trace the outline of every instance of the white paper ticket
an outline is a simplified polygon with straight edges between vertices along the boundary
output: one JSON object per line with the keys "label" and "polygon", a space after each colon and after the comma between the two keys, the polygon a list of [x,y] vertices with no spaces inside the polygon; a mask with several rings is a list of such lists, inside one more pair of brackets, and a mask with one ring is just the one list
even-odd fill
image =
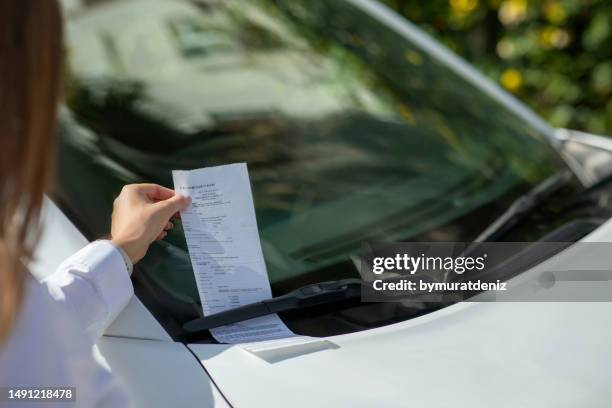
{"label": "white paper ticket", "polygon": [[[192,198],[192,204],[180,214],[182,221],[204,315],[209,315],[237,307],[271,298],[272,294],[260,243],[247,167],[243,163],[186,171],[173,171],[174,186],[177,192]],[[272,314],[238,323],[212,329],[211,333],[217,341],[224,343],[245,343],[302,337],[294,335],[276,314]]]}

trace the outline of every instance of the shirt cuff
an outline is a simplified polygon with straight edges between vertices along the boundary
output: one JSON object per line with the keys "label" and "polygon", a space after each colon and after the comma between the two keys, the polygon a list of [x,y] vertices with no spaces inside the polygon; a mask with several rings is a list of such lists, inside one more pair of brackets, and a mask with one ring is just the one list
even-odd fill
{"label": "shirt cuff", "polygon": [[108,240],[99,240],[91,243],[66,260],[60,269],[64,269],[77,276],[87,279],[95,285],[106,307],[110,324],[110,322],[120,313],[134,293],[127,266],[118,248]]}
{"label": "shirt cuff", "polygon": [[122,256],[129,275],[131,276],[131,275],[133,271],[133,263],[131,259],[124,249],[119,246],[114,244],[112,241],[107,241],[109,242],[119,251]]}

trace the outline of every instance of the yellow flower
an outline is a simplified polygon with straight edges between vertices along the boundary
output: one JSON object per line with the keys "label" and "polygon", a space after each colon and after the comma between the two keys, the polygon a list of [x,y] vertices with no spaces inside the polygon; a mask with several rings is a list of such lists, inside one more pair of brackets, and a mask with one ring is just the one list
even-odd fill
{"label": "yellow flower", "polygon": [[522,86],[523,82],[523,77],[520,71],[513,68],[509,68],[504,70],[500,78],[500,82],[504,88],[508,89],[509,91],[514,92],[518,90]]}
{"label": "yellow flower", "polygon": [[501,3],[498,13],[498,16],[501,22],[505,25],[515,25],[521,22],[526,18],[527,8],[527,0],[506,0]]}
{"label": "yellow flower", "polygon": [[479,2],[478,0],[449,0],[450,5],[454,14],[461,15],[466,15],[472,11],[478,6]]}
{"label": "yellow flower", "polygon": [[565,47],[569,44],[570,40],[569,34],[566,30],[562,29],[552,26],[548,26],[539,32],[538,40],[541,46],[545,48],[549,48],[554,47],[560,49]]}
{"label": "yellow flower", "polygon": [[512,40],[508,38],[504,37],[497,43],[496,47],[496,51],[499,56],[504,59],[508,59],[513,57],[516,52],[516,47]]}
{"label": "yellow flower", "polygon": [[559,24],[564,22],[566,18],[566,11],[564,7],[557,1],[550,1],[545,4],[543,8],[544,14],[550,23],[554,24]]}

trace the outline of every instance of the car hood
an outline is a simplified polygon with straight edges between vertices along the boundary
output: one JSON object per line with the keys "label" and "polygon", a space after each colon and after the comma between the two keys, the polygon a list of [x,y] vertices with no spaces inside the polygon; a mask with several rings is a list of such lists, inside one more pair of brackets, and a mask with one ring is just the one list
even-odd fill
{"label": "car hood", "polygon": [[[612,395],[612,381],[609,374],[612,363],[612,302],[590,303],[553,302],[525,303],[464,302],[409,321],[357,333],[326,338],[325,346],[318,349],[297,349],[263,358],[238,346],[195,344],[188,345],[223,393],[234,406],[263,407],[321,407],[330,406],[373,407],[393,406],[438,407],[538,407],[546,400],[546,406],[563,407],[587,406],[592,407],[608,406]],[[612,242],[612,220],[582,240],[594,242]],[[580,256],[573,246],[549,259],[545,263],[566,263],[568,257]],[[594,268],[607,268],[612,262],[612,254],[593,258]],[[519,276],[522,280],[537,279],[537,267]]]}

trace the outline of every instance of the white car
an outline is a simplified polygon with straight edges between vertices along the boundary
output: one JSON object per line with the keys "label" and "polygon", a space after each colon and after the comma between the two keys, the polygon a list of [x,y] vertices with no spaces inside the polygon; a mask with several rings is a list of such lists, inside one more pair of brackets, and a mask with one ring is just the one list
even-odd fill
{"label": "white car", "polygon": [[[542,119],[398,15],[371,0],[193,0],[65,1],[68,53],[67,107],[62,114],[56,190],[45,206],[45,230],[33,272],[51,271],[67,256],[108,231],[112,201],[124,183],[147,181],[171,186],[170,170],[246,161],[249,166],[262,245],[274,295],[279,295],[309,283],[359,276],[355,262],[365,241],[470,241],[501,215],[512,201],[555,172],[571,172],[571,179],[500,238],[521,241],[612,242],[612,179],[612,143],[606,138],[550,128]],[[443,307],[408,307],[400,303],[340,302],[280,315],[295,333],[325,338],[326,342],[258,355],[236,346],[216,343],[208,332],[189,334],[181,326],[202,314],[183,232],[179,224],[164,242],[156,243],[133,273],[136,295],[98,343],[99,359],[124,381],[138,407],[546,407],[609,407],[612,400],[612,302],[465,302]],[[612,258],[584,252],[584,246],[573,246],[542,261],[548,265],[564,265],[568,259],[589,258],[594,269],[609,270]],[[538,264],[516,273],[515,279],[538,282]]]}

